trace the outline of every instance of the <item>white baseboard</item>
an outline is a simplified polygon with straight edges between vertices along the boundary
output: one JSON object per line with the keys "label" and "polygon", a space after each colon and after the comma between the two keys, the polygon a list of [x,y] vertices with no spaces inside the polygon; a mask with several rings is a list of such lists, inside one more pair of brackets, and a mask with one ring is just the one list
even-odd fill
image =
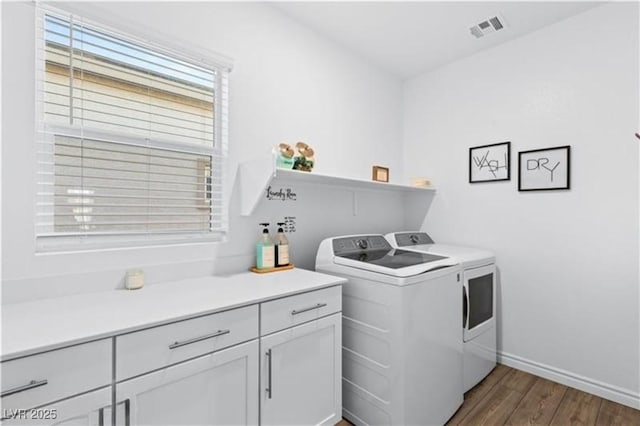
{"label": "white baseboard", "polygon": [[510,354],[498,351],[497,356],[498,362],[507,366],[527,372],[546,379],[596,395],[605,399],[613,401],[636,409],[640,409],[640,393],[636,393],[630,390],[624,389],[553,367]]}

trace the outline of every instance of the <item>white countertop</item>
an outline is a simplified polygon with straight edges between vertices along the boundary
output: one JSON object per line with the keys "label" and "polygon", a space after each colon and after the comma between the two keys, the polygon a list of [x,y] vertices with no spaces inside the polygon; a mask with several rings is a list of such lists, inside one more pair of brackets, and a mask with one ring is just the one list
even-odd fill
{"label": "white countertop", "polygon": [[150,285],[138,290],[115,290],[33,301],[2,306],[1,361],[7,360],[39,352],[106,337],[190,317],[231,309],[285,296],[345,283],[346,279],[300,269],[263,274],[245,273],[224,277],[212,276]]}

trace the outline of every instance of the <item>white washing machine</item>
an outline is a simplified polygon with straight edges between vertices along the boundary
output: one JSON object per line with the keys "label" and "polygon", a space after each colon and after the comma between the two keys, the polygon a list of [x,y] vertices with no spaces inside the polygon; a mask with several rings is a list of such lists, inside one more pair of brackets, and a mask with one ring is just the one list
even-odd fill
{"label": "white washing machine", "polygon": [[349,279],[343,289],[343,416],[355,425],[442,425],[452,416],[463,402],[461,305],[460,298],[462,292],[461,269],[456,260],[443,256],[392,248],[382,235],[356,235],[331,238],[322,241],[317,252],[316,270]]}
{"label": "white washing machine", "polygon": [[463,270],[463,298],[462,302],[463,344],[463,368],[464,392],[468,391],[488,375],[496,365],[496,321],[495,317],[496,309],[496,276],[495,257],[492,252],[479,249],[439,244],[433,242],[429,235],[423,232],[398,232],[385,235],[387,239],[393,247],[426,253],[452,257],[459,261]]}

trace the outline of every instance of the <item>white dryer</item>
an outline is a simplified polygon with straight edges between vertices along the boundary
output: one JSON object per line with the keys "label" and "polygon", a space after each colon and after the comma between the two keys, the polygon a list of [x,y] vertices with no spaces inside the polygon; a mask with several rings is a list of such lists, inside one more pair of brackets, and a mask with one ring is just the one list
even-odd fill
{"label": "white dryer", "polygon": [[442,425],[452,416],[463,402],[461,305],[460,296],[462,292],[461,271],[457,261],[448,257],[392,248],[382,235],[356,235],[331,238],[322,241],[317,253],[315,270],[348,278],[343,290],[343,416],[355,425]]}
{"label": "white dryer", "polygon": [[495,256],[492,252],[480,249],[434,243],[428,234],[423,232],[398,232],[385,235],[385,237],[393,247],[425,253],[446,256],[457,259],[460,263],[463,270],[463,296],[462,300],[463,346],[463,364],[464,392],[468,391],[488,375],[496,365],[496,275]]}

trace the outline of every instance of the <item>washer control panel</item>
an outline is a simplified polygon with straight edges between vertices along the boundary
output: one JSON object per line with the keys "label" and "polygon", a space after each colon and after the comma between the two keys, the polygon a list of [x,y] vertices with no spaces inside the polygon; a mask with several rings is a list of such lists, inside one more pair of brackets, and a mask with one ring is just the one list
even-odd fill
{"label": "washer control panel", "polygon": [[434,242],[428,234],[423,232],[408,232],[406,233],[397,233],[394,235],[396,243],[399,247],[409,246],[416,245],[433,244]]}
{"label": "washer control panel", "polygon": [[339,256],[345,254],[357,252],[388,250],[392,250],[391,246],[382,235],[360,235],[362,236],[345,237],[337,238],[332,240],[334,255]]}

